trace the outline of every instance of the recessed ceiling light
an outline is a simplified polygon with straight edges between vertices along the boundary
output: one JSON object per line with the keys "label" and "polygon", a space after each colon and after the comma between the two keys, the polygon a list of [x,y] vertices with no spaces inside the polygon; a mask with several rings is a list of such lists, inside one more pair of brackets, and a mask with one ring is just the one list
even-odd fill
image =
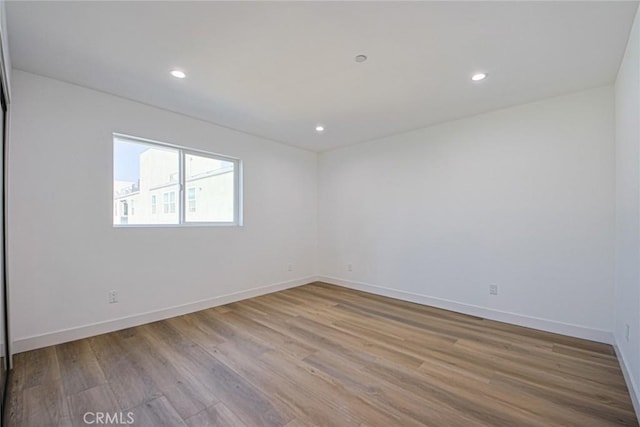
{"label": "recessed ceiling light", "polygon": [[471,78],[472,81],[481,81],[487,78],[487,74],[485,73],[475,73]]}
{"label": "recessed ceiling light", "polygon": [[355,57],[355,62],[361,63],[366,61],[367,60],[367,56],[362,54],[360,54]]}
{"label": "recessed ceiling light", "polygon": [[177,70],[172,70],[170,73],[172,76],[177,78],[182,79],[186,77],[186,75],[183,71],[179,70],[175,69]]}
{"label": "recessed ceiling light", "polygon": [[315,127],[315,131],[319,133],[325,132],[324,131],[325,129],[323,125],[318,125]]}

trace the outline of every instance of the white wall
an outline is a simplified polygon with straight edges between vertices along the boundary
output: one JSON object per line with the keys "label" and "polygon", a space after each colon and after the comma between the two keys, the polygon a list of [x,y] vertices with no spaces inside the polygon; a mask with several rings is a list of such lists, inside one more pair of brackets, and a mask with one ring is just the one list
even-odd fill
{"label": "white wall", "polygon": [[[317,154],[308,152],[88,89],[14,70],[12,77],[11,141],[8,156],[9,178],[9,274],[14,352],[146,321],[310,281],[316,270],[315,262],[317,231]],[[113,228],[112,223],[112,131],[196,148],[240,158],[244,168],[244,227],[136,228]],[[119,304],[108,304],[107,292],[112,289],[119,291]],[[164,309],[191,303],[175,310]],[[234,297],[215,298],[240,292]],[[293,264],[293,272],[287,272],[289,263]],[[275,285],[264,290],[254,288]]]}
{"label": "white wall", "polygon": [[[615,250],[616,258],[615,281],[615,339],[619,356],[626,370],[627,382],[630,386],[636,409],[640,415],[640,318],[640,90],[640,19],[637,14],[615,86],[616,120],[616,242]],[[630,327],[629,341],[626,337],[626,324]]]}
{"label": "white wall", "polygon": [[[321,276],[331,282],[478,315],[602,341],[610,341],[613,322],[614,168],[614,101],[612,87],[604,87],[472,117],[321,154],[319,164],[319,267]],[[491,283],[499,284],[499,296],[490,296],[488,289]]]}

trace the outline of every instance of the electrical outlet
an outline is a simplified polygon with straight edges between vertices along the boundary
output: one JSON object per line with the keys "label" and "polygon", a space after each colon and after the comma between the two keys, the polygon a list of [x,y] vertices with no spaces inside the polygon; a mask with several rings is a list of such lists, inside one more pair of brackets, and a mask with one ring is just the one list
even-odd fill
{"label": "electrical outlet", "polygon": [[626,329],[625,333],[626,341],[629,342],[630,338],[630,325],[628,324],[626,324]]}
{"label": "electrical outlet", "polygon": [[347,266],[347,270],[348,272],[352,272],[352,264],[348,264]]}
{"label": "electrical outlet", "polygon": [[498,295],[498,285],[496,284],[490,284],[489,287],[489,294],[492,295]]}
{"label": "electrical outlet", "polygon": [[293,271],[293,267],[292,264],[288,264],[288,271],[291,272]]}
{"label": "electrical outlet", "polygon": [[119,302],[118,301],[118,296],[117,291],[113,290],[110,290],[108,294],[108,301],[110,304]]}

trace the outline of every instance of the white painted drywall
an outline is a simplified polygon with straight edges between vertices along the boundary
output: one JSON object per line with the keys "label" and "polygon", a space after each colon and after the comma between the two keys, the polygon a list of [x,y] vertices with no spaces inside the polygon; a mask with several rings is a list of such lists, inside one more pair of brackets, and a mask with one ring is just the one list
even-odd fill
{"label": "white painted drywall", "polygon": [[[640,393],[640,306],[640,78],[640,18],[637,14],[629,39],[625,55],[619,71],[615,87],[616,121],[616,234],[615,257],[616,261],[615,276],[615,327],[614,332],[618,353],[628,372],[627,381],[635,397],[636,411],[640,414]],[[630,326],[628,342],[626,336],[626,324]]]}
{"label": "white painted drywall", "polygon": [[[277,284],[299,284],[315,274],[317,219],[317,157],[314,153],[233,131],[190,118],[80,87],[14,70],[12,77],[13,98],[11,124],[12,135],[8,156],[9,180],[9,279],[12,310],[12,336],[18,351],[52,341],[37,341],[38,337],[71,329],[237,293],[249,296],[254,288]],[[196,148],[240,158],[244,169],[244,227],[113,228],[112,221],[112,131]],[[108,304],[107,292],[112,289],[119,291],[119,304]],[[84,335],[81,330],[77,334],[57,335],[66,339]]]}
{"label": "white painted drywall", "polygon": [[[566,332],[583,330],[583,336],[599,339],[610,335],[613,325],[614,165],[614,100],[612,87],[604,87],[476,116],[321,154],[319,164],[319,272],[328,280],[418,301],[425,301],[485,315],[511,313],[533,320],[530,324]],[[489,284],[499,284],[499,296],[489,296]]]}

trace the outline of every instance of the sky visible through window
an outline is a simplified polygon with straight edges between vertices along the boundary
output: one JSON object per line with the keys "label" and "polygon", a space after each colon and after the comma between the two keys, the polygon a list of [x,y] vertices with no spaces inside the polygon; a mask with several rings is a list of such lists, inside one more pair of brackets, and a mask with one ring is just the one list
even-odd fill
{"label": "sky visible through window", "polygon": [[149,149],[149,147],[138,143],[130,143],[120,140],[116,140],[114,147],[114,179],[117,181],[122,181],[135,183],[139,180],[140,174],[140,165],[139,158],[140,154]]}

